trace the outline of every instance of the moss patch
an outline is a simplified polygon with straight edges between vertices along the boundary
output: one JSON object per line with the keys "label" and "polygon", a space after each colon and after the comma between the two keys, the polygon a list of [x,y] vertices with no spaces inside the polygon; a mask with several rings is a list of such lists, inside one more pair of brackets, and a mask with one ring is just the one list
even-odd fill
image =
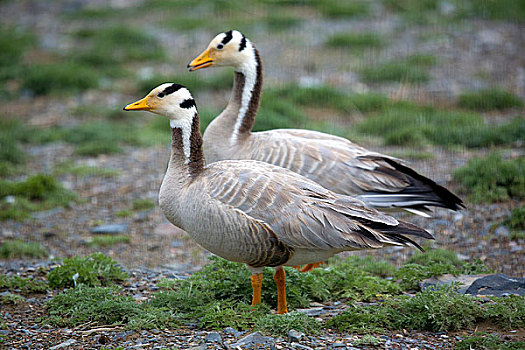
{"label": "moss patch", "polygon": [[21,240],[4,240],[0,245],[0,257],[7,259],[36,258],[44,258],[48,256],[48,251],[38,243],[34,242],[25,242]]}
{"label": "moss patch", "polygon": [[30,212],[44,210],[60,206],[66,206],[72,201],[77,199],[76,194],[62,187],[60,183],[53,177],[49,175],[39,174],[31,176],[26,180],[21,182],[15,182],[0,180],[0,220],[12,219],[17,220],[22,220],[30,217]]}
{"label": "moss patch", "polygon": [[94,253],[84,257],[78,256],[64,259],[61,265],[49,272],[47,276],[49,284],[52,288],[60,288],[73,287],[79,285],[84,285],[90,287],[107,286],[115,283],[124,281],[130,276],[120,268],[115,261],[101,253]]}
{"label": "moss patch", "polygon": [[483,158],[475,158],[470,160],[467,165],[454,171],[453,174],[454,179],[462,185],[472,201],[477,202],[491,202],[504,201],[512,198],[521,199],[525,198],[525,178],[522,176],[525,171],[525,161],[522,157],[511,160],[504,160],[498,153],[492,153]]}
{"label": "moss patch", "polygon": [[490,89],[469,93],[465,93],[459,96],[458,105],[463,108],[482,111],[501,110],[513,107],[523,107],[523,101],[516,96],[506,91],[498,89]]}

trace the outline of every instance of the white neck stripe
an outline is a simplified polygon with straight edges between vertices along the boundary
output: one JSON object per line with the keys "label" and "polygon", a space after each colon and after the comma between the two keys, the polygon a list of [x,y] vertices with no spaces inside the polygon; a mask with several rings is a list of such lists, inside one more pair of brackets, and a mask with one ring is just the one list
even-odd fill
{"label": "white neck stripe", "polygon": [[[190,161],[191,150],[190,139],[192,128],[193,118],[184,118],[182,119],[174,120],[170,120],[170,124],[171,128],[177,128],[182,130],[182,134],[183,150],[185,158],[185,164],[188,164]],[[193,108],[188,109],[194,116],[197,109]]]}
{"label": "white neck stripe", "polygon": [[245,79],[242,94],[241,101],[241,105],[233,131],[232,135],[230,139],[230,144],[233,145],[238,139],[240,129],[245,116],[248,110],[254,88],[256,83],[257,75],[257,62],[255,58],[255,54],[254,49],[250,41],[247,40],[247,45],[246,49],[251,53],[250,58],[247,62],[243,64],[239,70],[239,72],[243,74]]}

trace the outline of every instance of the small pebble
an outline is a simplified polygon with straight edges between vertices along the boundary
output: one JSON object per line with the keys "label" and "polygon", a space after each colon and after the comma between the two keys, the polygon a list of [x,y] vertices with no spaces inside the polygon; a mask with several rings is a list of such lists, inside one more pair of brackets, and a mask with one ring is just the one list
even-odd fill
{"label": "small pebble", "polygon": [[208,342],[221,342],[222,340],[222,339],[219,333],[215,332],[211,332],[205,337],[205,341]]}

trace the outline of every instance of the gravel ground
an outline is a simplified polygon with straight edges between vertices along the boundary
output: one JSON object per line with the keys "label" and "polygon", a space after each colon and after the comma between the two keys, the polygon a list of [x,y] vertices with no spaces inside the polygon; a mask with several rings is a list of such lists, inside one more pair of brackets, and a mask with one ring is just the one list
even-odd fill
{"label": "gravel ground", "polygon": [[[525,44],[523,24],[469,20],[454,24],[403,27],[398,16],[386,16],[380,9],[372,18],[336,22],[313,18],[294,31],[272,35],[255,30],[251,38],[260,50],[264,64],[267,84],[295,81],[308,85],[323,83],[358,92],[383,92],[394,98],[407,98],[431,104],[452,105],[460,92],[497,85],[525,98],[525,62],[522,51]],[[0,272],[22,276],[43,277],[40,267],[49,268],[56,263],[50,259],[102,251],[130,269],[132,277],[125,290],[140,299],[155,291],[155,281],[162,276],[181,277],[198,270],[207,262],[208,253],[194,243],[186,233],[167,222],[158,207],[151,210],[135,212],[131,218],[115,218],[116,211],[130,208],[133,199],[149,199],[155,202],[169,154],[169,146],[142,148],[127,147],[122,154],[89,158],[75,156],[71,145],[60,143],[25,147],[33,159],[27,166],[27,173],[49,172],[59,163],[69,159],[77,164],[120,170],[120,175],[113,177],[59,175],[59,180],[86,200],[64,209],[59,208],[33,214],[33,220],[0,223],[0,240],[15,238],[41,243],[51,254],[49,261],[0,261]],[[2,314],[10,329],[3,333],[9,340],[0,346],[9,349],[56,349],[63,348],[96,349],[104,344],[139,349],[182,348],[207,349],[237,349],[238,344],[247,334],[229,330],[213,333],[191,328],[142,332],[129,332],[118,328],[92,329],[87,325],[81,329],[58,329],[36,323],[43,311],[42,304],[54,296],[52,291],[45,295],[32,297],[17,307],[3,306]],[[437,239],[432,246],[455,250],[463,260],[479,259],[496,271],[519,277],[525,277],[525,253],[523,240],[511,241],[508,230],[498,224],[516,207],[524,204],[510,201],[505,203],[473,205],[458,213],[437,209],[432,220],[411,216],[405,218],[433,233]],[[391,45],[379,53],[368,53],[373,62],[419,52],[439,56],[439,64],[431,69],[432,78],[428,83],[416,86],[389,84],[368,86],[360,82],[355,70],[361,63],[348,59],[347,53],[324,49],[322,43],[330,34],[349,30],[361,30],[392,34]],[[2,103],[1,117],[15,117],[29,124],[44,127],[79,122],[67,114],[71,107],[91,103],[117,109],[141,96],[112,92],[91,91],[80,96],[33,98],[29,97]],[[0,21],[38,28],[43,47],[59,49],[69,45],[61,39],[67,31],[57,21],[63,8],[75,2],[11,1],[1,5]],[[179,33],[174,41],[172,34],[161,31],[154,32],[177,65],[160,65],[164,75],[185,72],[186,63],[205,48],[214,33],[202,29],[189,33]],[[465,164],[472,157],[486,154],[487,150],[445,150],[437,147],[424,150],[435,155],[430,159],[412,161],[412,167],[453,190],[458,190],[450,176],[452,170]],[[385,334],[379,348],[396,349],[452,349],[463,334],[408,332]],[[267,339],[267,349],[352,349],[360,337],[327,331],[322,337],[303,336],[300,341],[277,338]],[[124,234],[131,238],[130,243],[98,248],[90,247],[92,227],[102,224],[127,224]],[[379,251],[351,253],[361,255],[372,255],[400,265],[415,251],[404,248],[387,248]],[[200,104],[220,108],[228,102],[229,90],[218,93],[196,95]],[[500,122],[517,115],[513,113],[486,113],[487,122]],[[323,315],[340,312],[345,305],[315,305],[328,311]],[[391,154],[404,150],[373,145],[370,149]],[[515,149],[504,150],[504,154],[523,155],[523,148],[518,144]],[[509,339],[524,338],[523,332],[505,334]],[[137,24],[152,29],[137,18]]]}

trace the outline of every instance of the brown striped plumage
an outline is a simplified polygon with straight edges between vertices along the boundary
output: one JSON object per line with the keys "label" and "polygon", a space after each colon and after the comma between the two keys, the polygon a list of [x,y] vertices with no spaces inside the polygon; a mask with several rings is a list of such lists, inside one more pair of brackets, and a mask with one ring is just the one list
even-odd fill
{"label": "brown striped plumage", "polygon": [[368,204],[381,209],[392,209],[401,208],[426,216],[427,207],[431,206],[442,207],[457,210],[463,208],[463,202],[450,191],[406,166],[398,159],[375,152],[368,151],[344,138],[309,130],[284,129],[261,132],[251,132],[258,109],[263,80],[262,65],[257,48],[238,31],[230,31],[216,36],[209,45],[206,51],[189,64],[190,71],[211,66],[232,66],[235,70],[234,86],[230,100],[225,110],[209,124],[204,134],[204,151],[207,162],[212,163],[216,161],[228,159],[245,159],[258,160],[285,167],[306,177],[337,193],[352,195],[357,195]]}
{"label": "brown striped plumage", "polygon": [[[172,152],[168,168],[159,192],[159,203],[167,218],[174,224],[184,229],[202,246],[215,254],[232,261],[246,263],[254,274],[259,274],[265,266],[277,267],[276,281],[280,289],[284,285],[282,265],[292,266],[322,261],[342,251],[382,247],[388,245],[418,246],[406,235],[432,239],[429,233],[415,226],[368,208],[358,199],[334,193],[306,178],[287,169],[263,162],[248,160],[226,160],[204,165],[201,147],[201,137],[198,126],[198,115],[195,107],[182,108],[182,102],[192,97],[183,86],[171,94],[159,96],[171,84],[162,84],[143,99],[124,108],[128,110],[146,110],[169,117],[172,130]],[[278,312],[286,312],[286,307],[281,303]],[[255,287],[259,285],[259,278],[252,278]]]}

